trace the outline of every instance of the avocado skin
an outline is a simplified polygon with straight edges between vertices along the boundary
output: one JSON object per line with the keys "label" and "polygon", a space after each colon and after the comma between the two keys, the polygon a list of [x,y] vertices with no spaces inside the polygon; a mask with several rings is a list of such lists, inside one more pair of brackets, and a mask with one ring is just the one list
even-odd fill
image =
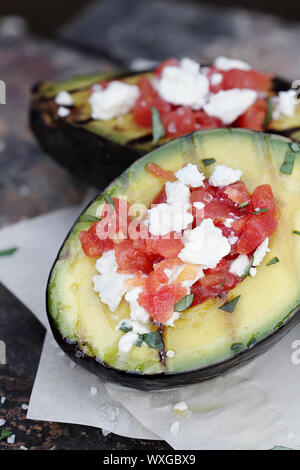
{"label": "avocado skin", "polygon": [[[137,148],[140,142],[129,142],[128,145],[122,145],[104,137],[96,134],[82,127],[75,126],[60,118],[55,124],[47,124],[37,103],[32,100],[30,112],[30,125],[33,132],[44,151],[49,154],[52,158],[78,178],[83,181],[97,188],[103,188],[135,161],[147,152]],[[273,90],[276,92],[289,90],[290,86],[288,81],[280,77],[273,78]],[[292,138],[292,134],[299,129],[288,129],[281,131],[275,131],[271,129],[266,130],[267,133],[273,133]],[[132,76],[149,72],[153,72],[153,70],[147,70],[138,72],[124,72],[113,75],[113,78],[117,79],[131,75]],[[32,91],[33,96],[39,93],[40,88],[44,85],[42,81],[33,86]],[[141,145],[144,139],[141,139]],[[146,138],[148,143],[149,137]]]}
{"label": "avocado skin", "polygon": [[32,108],[30,112],[30,125],[42,148],[47,153],[56,161],[79,179],[99,189],[106,187],[110,181],[116,177],[141,156],[145,153],[119,144],[118,143],[95,134],[83,128],[73,126],[62,120],[57,127],[49,127],[38,110]]}
{"label": "avocado skin", "polygon": [[[279,326],[271,333],[252,345],[238,352],[233,356],[215,364],[183,372],[178,372],[154,374],[144,374],[136,371],[136,373],[117,369],[110,366],[96,357],[92,357],[86,354],[79,348],[77,343],[68,340],[60,333],[50,312],[48,294],[50,287],[50,283],[52,272],[61,254],[61,249],[60,249],[51,269],[47,283],[46,294],[46,311],[51,330],[56,341],[65,354],[74,362],[85,369],[108,382],[113,382],[120,385],[144,391],[165,390],[199,383],[212,379],[229,372],[234,368],[245,365],[253,359],[266,352],[295,327],[300,321],[300,307],[289,313]],[[98,195],[87,206],[78,217],[69,231],[62,244],[62,248],[77,224],[82,214],[84,214],[92,202],[97,199]]]}

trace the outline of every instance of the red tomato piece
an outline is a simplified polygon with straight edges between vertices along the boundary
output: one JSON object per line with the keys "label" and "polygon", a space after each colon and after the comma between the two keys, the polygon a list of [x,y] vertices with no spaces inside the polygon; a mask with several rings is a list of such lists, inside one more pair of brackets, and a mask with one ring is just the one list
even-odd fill
{"label": "red tomato piece", "polygon": [[197,130],[204,129],[216,128],[223,127],[223,124],[221,120],[215,117],[211,116],[208,115],[205,111],[201,110],[194,112],[195,123],[195,127]]}
{"label": "red tomato piece", "polygon": [[174,172],[167,170],[164,169],[155,163],[149,162],[146,166],[146,170],[155,176],[166,180],[170,180],[172,181],[176,180],[176,178]]}
{"label": "red tomato piece", "polygon": [[163,188],[158,195],[157,195],[152,204],[155,205],[155,204],[166,203],[167,199],[165,188]]}
{"label": "red tomato piece", "polygon": [[138,300],[139,304],[144,307],[154,320],[158,322],[164,322],[171,318],[174,310],[174,306],[180,299],[186,295],[187,290],[178,284],[164,284],[160,289],[155,292],[151,292],[147,291],[140,294]]}
{"label": "red tomato piece", "polygon": [[149,274],[153,268],[153,264],[151,258],[148,257],[146,253],[138,250],[134,247],[134,241],[127,239],[115,245],[115,254],[118,266],[121,270],[126,271],[135,271],[133,270],[141,271],[146,274]]}
{"label": "red tomato piece", "polygon": [[224,192],[228,197],[229,199],[235,203],[240,204],[250,201],[250,196],[248,191],[244,182],[240,181],[227,186]]}
{"label": "red tomato piece", "polygon": [[252,253],[265,238],[269,236],[273,233],[277,226],[277,222],[271,213],[267,213],[269,212],[251,216],[249,220],[246,223],[242,234],[240,239],[237,244],[237,252],[240,254],[247,254]]}
{"label": "red tomato piece", "polygon": [[273,77],[271,74],[261,72],[257,70],[243,70],[233,69],[223,73],[223,77],[222,86],[224,90],[235,88],[245,89],[251,89],[262,92],[267,91],[271,88],[271,81]]}
{"label": "red tomato piece", "polygon": [[266,99],[259,99],[243,114],[236,120],[235,125],[238,127],[252,129],[250,130],[263,131],[263,124],[267,114],[267,108],[268,108]]}
{"label": "red tomato piece", "polygon": [[153,87],[152,83],[150,81],[145,75],[141,75],[138,82],[137,81],[137,85],[139,88],[141,96],[145,98],[149,97],[153,98],[156,96],[156,92]]}
{"label": "red tomato piece", "polygon": [[156,238],[147,240],[147,244],[152,253],[158,254],[165,258],[169,259],[173,259],[177,257],[179,253],[183,248],[184,246],[181,240],[175,237],[175,233],[170,233],[168,238]]}
{"label": "red tomato piece", "polygon": [[142,127],[147,127],[151,128],[152,126],[152,111],[151,113],[152,98],[146,98],[142,96],[137,101],[133,110],[133,118],[136,123],[137,124]]}
{"label": "red tomato piece", "polygon": [[79,237],[81,244],[83,250],[86,256],[91,257],[100,257],[104,252],[109,250],[113,248],[114,244],[113,239],[107,238],[104,240],[99,239],[96,232],[96,228],[99,222],[94,222],[90,227],[88,231],[80,231]]}
{"label": "red tomato piece", "polygon": [[211,218],[215,220],[223,220],[227,218],[231,218],[230,214],[234,213],[235,209],[235,207],[233,203],[229,200],[223,200],[213,199],[212,201],[205,205],[204,210],[204,214],[206,218]]}
{"label": "red tomato piece", "polygon": [[252,206],[254,211],[257,209],[262,209],[267,208],[269,212],[273,213],[275,209],[275,205],[274,198],[271,186],[267,184],[263,185],[261,185],[255,188],[251,198]]}

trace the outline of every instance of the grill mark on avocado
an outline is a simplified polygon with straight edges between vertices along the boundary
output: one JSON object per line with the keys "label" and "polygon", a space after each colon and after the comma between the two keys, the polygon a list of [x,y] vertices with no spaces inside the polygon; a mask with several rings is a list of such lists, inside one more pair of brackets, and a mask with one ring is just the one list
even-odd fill
{"label": "grill mark on avocado", "polygon": [[279,135],[286,137],[291,138],[290,136],[295,132],[299,132],[300,131],[300,127],[293,127],[295,128],[291,128],[280,130],[275,130],[270,128],[265,131],[265,132],[274,134]]}
{"label": "grill mark on avocado", "polygon": [[137,145],[150,142],[152,139],[153,138],[152,133],[148,134],[147,134],[141,137],[129,140],[126,145]]}
{"label": "grill mark on avocado", "polygon": [[164,330],[164,325],[161,323],[160,322],[158,329],[160,331],[162,338],[163,344],[163,348],[162,350],[158,350],[159,359],[162,365],[163,369],[166,369],[167,356],[166,355],[166,348]]}

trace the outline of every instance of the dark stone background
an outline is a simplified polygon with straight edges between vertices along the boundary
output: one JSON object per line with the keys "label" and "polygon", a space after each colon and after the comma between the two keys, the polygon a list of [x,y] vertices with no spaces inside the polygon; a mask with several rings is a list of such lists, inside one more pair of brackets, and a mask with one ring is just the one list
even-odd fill
{"label": "dark stone background", "polygon": [[[240,57],[251,62],[256,66],[295,79],[300,77],[300,62],[299,58],[300,28],[298,23],[290,24],[275,17],[257,13],[194,4],[187,2],[178,3],[162,0],[147,2],[136,0],[103,0],[93,4],[73,21],[60,29],[59,34],[50,40],[35,38],[27,32],[25,23],[18,19],[0,18],[0,79],[7,83],[7,104],[0,107],[0,227],[19,220],[78,203],[82,198],[86,190],[85,186],[62,169],[40,150],[29,129],[27,119],[31,86],[39,80],[61,78],[73,75],[111,69],[121,65],[128,65],[134,58],[162,59],[166,57],[188,55],[203,61],[208,60],[219,54]],[[44,329],[30,312],[4,287],[0,285],[0,338],[6,342],[8,355],[8,364],[0,367],[0,396],[6,396],[6,403],[0,406],[0,418],[6,419],[5,428],[17,435],[15,445],[0,441],[0,449],[19,449],[22,445],[32,449],[140,449],[149,450],[170,448],[166,443],[128,439],[111,434],[105,438],[101,431],[90,427],[26,420],[26,413],[20,405],[28,403],[43,343]]]}

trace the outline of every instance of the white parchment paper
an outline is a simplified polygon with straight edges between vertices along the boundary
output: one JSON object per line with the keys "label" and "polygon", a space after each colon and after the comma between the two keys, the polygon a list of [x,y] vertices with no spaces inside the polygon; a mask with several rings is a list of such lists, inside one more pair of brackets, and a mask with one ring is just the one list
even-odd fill
{"label": "white parchment paper", "polygon": [[[176,390],[159,392],[140,392],[105,383],[85,370],[71,364],[55,345],[50,331],[47,335],[30,403],[28,418],[84,424],[103,428],[124,436],[157,439],[164,439],[176,449],[271,449],[275,444],[300,449],[300,407],[298,400],[300,389],[300,365],[295,365],[291,359],[293,352],[292,343],[300,338],[300,329],[296,327],[293,331],[265,355],[261,356],[246,366],[213,381]],[[18,297],[38,318],[47,327],[44,303],[45,287],[49,271],[59,247],[80,209],[76,207],[62,210],[4,228],[0,232],[0,250],[18,245],[19,251],[12,256],[0,259],[0,281]],[[179,414],[174,411],[174,404],[179,401],[186,401],[189,410]],[[97,393],[91,393],[91,387],[97,388]]]}

